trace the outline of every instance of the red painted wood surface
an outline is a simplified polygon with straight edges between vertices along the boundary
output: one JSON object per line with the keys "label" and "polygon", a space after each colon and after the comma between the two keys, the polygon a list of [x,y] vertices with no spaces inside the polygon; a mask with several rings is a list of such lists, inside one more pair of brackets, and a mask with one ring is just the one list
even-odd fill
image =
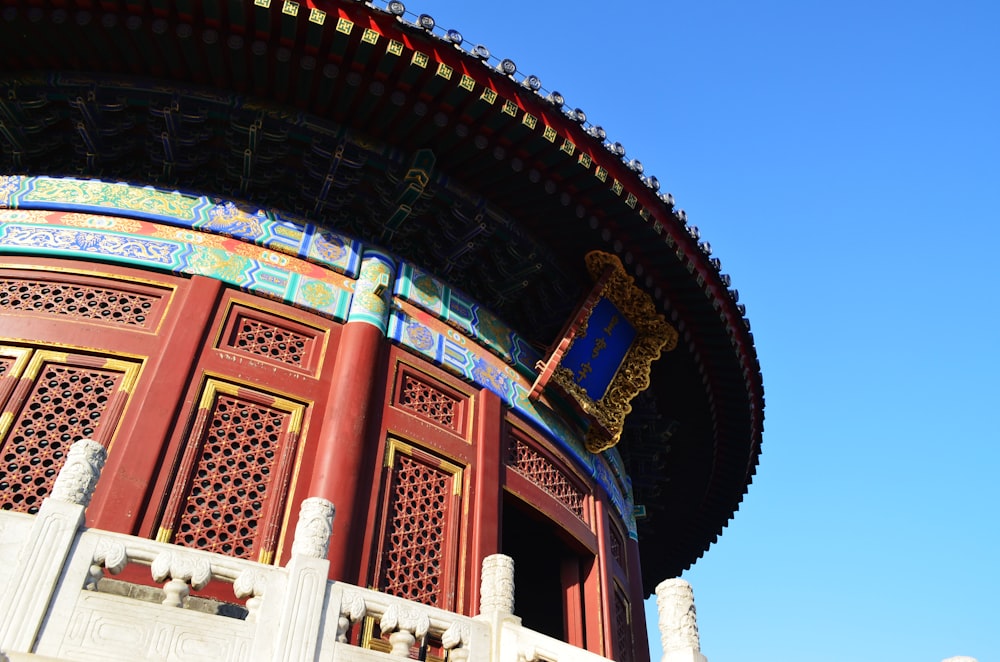
{"label": "red painted wood surface", "polygon": [[363,534],[363,497],[359,500],[359,491],[372,473],[369,460],[372,446],[368,433],[369,426],[382,407],[372,402],[377,369],[385,342],[379,330],[368,324],[357,323],[344,325],[337,359],[329,382],[330,396],[322,415],[322,425],[307,495],[325,498],[333,502],[336,510],[333,536],[329,552],[331,579],[357,582],[360,546],[355,543]]}
{"label": "red painted wood surface", "polygon": [[[431,463],[437,458],[461,469],[462,477],[455,511],[457,515],[440,534],[440,546],[444,551],[443,564],[451,569],[451,576],[444,578],[432,603],[439,607],[471,615],[478,611],[478,604],[471,604],[467,598],[470,584],[479,580],[471,553],[470,534],[474,527],[475,515],[470,513],[470,500],[475,498],[481,465],[476,461],[482,421],[481,400],[483,392],[396,346],[389,351],[388,369],[384,382],[381,419],[375,438],[377,473],[368,490],[369,505],[365,538],[368,542],[362,559],[363,583],[378,586],[383,579],[382,557],[390,547],[387,538],[387,522],[390,518],[388,492],[393,489],[393,477],[386,460],[389,444],[398,442],[410,446]],[[406,395],[414,393],[414,384],[421,398],[419,402],[408,402]],[[499,401],[497,404],[494,425],[499,426]],[[448,416],[442,416],[441,404],[447,405]]]}
{"label": "red painted wood surface", "polygon": [[643,595],[642,586],[641,568],[638,542],[630,538],[626,538],[626,546],[629,569],[629,598],[632,605],[632,630],[634,643],[633,656],[634,662],[650,662],[645,612],[643,603],[646,596]]}
{"label": "red painted wood surface", "polygon": [[484,558],[500,551],[501,506],[503,463],[497,460],[502,457],[503,405],[498,395],[484,388],[480,394],[478,412],[479,427],[476,439],[476,460],[478,467],[471,492],[473,504],[473,528],[470,548],[470,579],[467,583],[468,608],[466,613],[478,613],[480,598],[481,568]]}
{"label": "red painted wood surface", "polygon": [[133,407],[120,426],[118,434],[119,444],[109,457],[87,514],[88,524],[117,531],[148,536],[149,531],[141,531],[139,518],[151,496],[150,488],[161,465],[161,454],[149,452],[151,448],[160,448],[164,445],[179,411],[183,393],[190,378],[190,366],[201,347],[206,326],[214,310],[221,288],[221,282],[196,276],[178,290],[172,313],[167,318],[159,351],[151,351],[147,371],[135,392],[137,402],[158,404],[158,406]]}
{"label": "red painted wood surface", "polygon": [[[0,320],[0,343],[15,352],[43,348],[143,363],[131,394],[117,393],[104,414],[116,424],[99,432],[110,446],[108,462],[87,516],[91,526],[154,538],[162,526],[172,531],[201,457],[190,449],[209,414],[198,406],[210,381],[246,391],[263,404],[276,397],[302,409],[301,427],[279,451],[267,501],[260,504],[252,554],[271,553],[275,563],[287,562],[300,501],[312,495],[331,499],[337,510],[330,550],[331,577],[364,585],[377,582],[385,546],[392,476],[384,464],[390,439],[405,445],[415,462],[461,470],[441,527],[442,571],[438,606],[470,615],[478,612],[481,560],[500,550],[505,492],[545,520],[572,552],[562,566],[566,635],[571,643],[605,655],[615,655],[613,609],[615,586],[620,587],[630,603],[636,662],[647,662],[637,544],[627,538],[611,510],[594,497],[593,484],[536,429],[506,409],[497,395],[469,384],[399,347],[390,346],[375,328],[366,324],[341,325],[290,306],[227,288],[217,281],[200,277],[187,278],[89,262],[3,257],[0,274],[51,279],[77,286],[99,285],[160,296],[143,325],[123,326],[43,311],[5,311]],[[584,496],[578,516],[541,481],[511,469],[510,445],[515,436],[561,473]],[[262,338],[271,329],[282,329],[305,344],[294,357],[280,356],[272,341]],[[0,405],[12,401],[19,381],[0,377]],[[617,562],[610,551],[611,528],[617,529],[627,557]]]}
{"label": "red painted wood surface", "polygon": [[[321,438],[319,421],[329,392],[329,377],[338,349],[340,325],[289,306],[225,288],[211,311],[211,317],[200,333],[201,340],[195,356],[187,365],[177,356],[173,361],[174,369],[188,374],[163,455],[161,470],[157,474],[141,528],[142,534],[151,537],[170,531],[172,541],[188,544],[174,529],[179,513],[177,499],[183,497],[192,484],[195,458],[187,450],[191,443],[202,443],[208,410],[198,408],[210,386],[235,390],[237,399],[265,403],[277,397],[287,401],[301,409],[301,426],[297,434],[290,436],[283,431],[281,445],[273,450],[284,458],[272,466],[276,474],[270,477],[267,498],[254,508],[255,500],[248,497],[246,506],[258,510],[255,554],[265,553],[261,560],[285,561],[290,553],[291,537],[298,503],[308,496],[309,473]],[[313,338],[310,351],[303,356],[301,364],[278,360],[271,355],[265,333],[290,333]],[[262,325],[261,338],[241,347],[233,327],[236,318]],[[253,444],[254,435],[247,431],[246,443]]]}

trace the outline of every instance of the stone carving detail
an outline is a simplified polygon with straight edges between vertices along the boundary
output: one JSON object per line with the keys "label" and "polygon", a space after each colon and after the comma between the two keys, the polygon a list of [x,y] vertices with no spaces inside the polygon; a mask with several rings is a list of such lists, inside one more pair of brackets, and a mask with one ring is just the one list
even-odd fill
{"label": "stone carving detail", "polygon": [[656,588],[659,632],[664,653],[684,649],[691,649],[695,652],[700,652],[700,646],[693,592],[689,583],[679,578],[664,580]]}
{"label": "stone carving detail", "polygon": [[448,651],[448,659],[452,662],[461,662],[468,659],[470,653],[466,648],[471,637],[471,630],[468,624],[457,621],[449,626],[444,632],[441,637],[442,647]]}
{"label": "stone carving detail", "polygon": [[327,556],[335,512],[334,505],[328,500],[317,497],[311,497],[306,499],[302,502],[292,547],[292,554],[321,559],[325,559]]}
{"label": "stone carving detail", "polygon": [[198,589],[204,588],[211,579],[211,567],[208,561],[190,554],[168,551],[158,555],[150,567],[154,582],[161,582],[169,580],[162,588],[166,594],[162,604],[166,606],[183,607],[184,599],[188,596],[191,587]]}
{"label": "stone carving detail", "polygon": [[81,439],[70,445],[65,463],[57,476],[52,489],[51,498],[61,501],[75,504],[86,507],[88,505],[106,459],[106,449],[99,443],[89,439]]}
{"label": "stone carving detail", "polygon": [[514,614],[514,559],[502,554],[495,554],[486,557],[483,561],[482,568],[480,594],[480,613],[485,614],[495,612],[502,614]]}
{"label": "stone carving detail", "polygon": [[429,617],[424,611],[410,605],[401,605],[393,602],[386,610],[382,616],[379,623],[382,636],[388,638],[391,648],[391,654],[397,657],[408,658],[411,649],[418,640],[422,642],[430,627]]}
{"label": "stone carving detail", "polygon": [[348,643],[348,632],[352,624],[358,622],[365,617],[367,613],[366,606],[364,601],[360,594],[350,591],[346,591],[343,595],[340,612],[338,620],[337,637],[337,641],[341,643]]}
{"label": "stone carving detail", "polygon": [[257,622],[257,615],[261,606],[267,583],[267,574],[255,569],[249,569],[242,572],[234,582],[233,587],[235,596],[240,599],[248,598],[245,604],[248,612],[246,622]]}
{"label": "stone carving detail", "polygon": [[128,558],[124,544],[120,541],[103,538],[98,543],[94,553],[89,573],[84,586],[85,590],[97,591],[97,583],[103,576],[103,569],[106,568],[112,575],[117,575],[124,569],[128,562]]}
{"label": "stone carving detail", "polygon": [[518,662],[548,662],[556,660],[556,656],[546,651],[541,650],[533,645],[529,644],[521,647],[518,651],[517,656]]}

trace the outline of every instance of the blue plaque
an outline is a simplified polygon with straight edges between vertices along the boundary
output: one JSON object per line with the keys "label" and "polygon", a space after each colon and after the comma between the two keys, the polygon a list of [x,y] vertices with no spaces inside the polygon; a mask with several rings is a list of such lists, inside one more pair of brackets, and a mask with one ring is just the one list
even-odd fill
{"label": "blue plaque", "polygon": [[589,317],[585,334],[574,339],[572,345],[563,358],[561,365],[572,372],[574,382],[595,402],[603,397],[626,357],[637,334],[636,330],[628,320],[611,301],[602,297],[594,307]]}

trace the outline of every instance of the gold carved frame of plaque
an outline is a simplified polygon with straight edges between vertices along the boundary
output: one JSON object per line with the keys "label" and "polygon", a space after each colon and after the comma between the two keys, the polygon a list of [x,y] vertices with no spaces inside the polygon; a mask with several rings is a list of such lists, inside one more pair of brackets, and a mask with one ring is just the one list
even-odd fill
{"label": "gold carved frame of plaque", "polygon": [[[573,374],[568,368],[560,366],[555,369],[551,379],[574,399],[592,422],[584,441],[589,452],[597,453],[615,446],[620,438],[626,417],[631,411],[631,400],[649,386],[651,364],[660,357],[661,353],[676,348],[679,333],[656,310],[651,297],[635,285],[633,278],[626,273],[619,259],[614,255],[594,250],[585,256],[586,266],[592,278],[597,281],[607,272],[608,276],[599,297],[609,300],[636,330],[636,336],[605,393],[599,400],[592,400],[576,381]],[[585,318],[576,337],[585,337],[587,322]]]}

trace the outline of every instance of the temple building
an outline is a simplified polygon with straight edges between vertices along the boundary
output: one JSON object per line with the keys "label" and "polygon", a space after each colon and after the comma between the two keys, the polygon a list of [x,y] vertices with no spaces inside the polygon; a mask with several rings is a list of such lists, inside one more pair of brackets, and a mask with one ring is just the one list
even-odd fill
{"label": "temple building", "polygon": [[[745,309],[710,247],[634,155],[537,77],[398,2],[256,0],[0,0],[0,552],[0,650],[12,659],[311,659],[600,660],[649,661],[642,602],[661,581],[679,576],[709,548],[737,509],[757,466],[763,426],[763,382]],[[680,594],[675,648],[699,660],[689,589],[668,582],[662,591]]]}

